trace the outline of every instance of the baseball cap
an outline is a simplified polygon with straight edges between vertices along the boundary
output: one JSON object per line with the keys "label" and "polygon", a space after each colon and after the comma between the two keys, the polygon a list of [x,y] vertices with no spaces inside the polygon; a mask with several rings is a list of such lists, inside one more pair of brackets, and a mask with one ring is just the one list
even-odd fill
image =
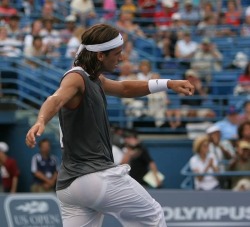
{"label": "baseball cap", "polygon": [[237,108],[234,106],[230,106],[226,113],[227,115],[231,115],[239,113],[238,112]]}
{"label": "baseball cap", "polygon": [[214,132],[220,131],[220,129],[217,125],[214,125],[210,126],[208,129],[207,127],[206,133],[209,134],[213,133]]}
{"label": "baseball cap", "polygon": [[242,149],[249,149],[250,151],[250,143],[246,141],[240,141],[239,143],[239,147]]}
{"label": "baseball cap", "polygon": [[66,22],[76,22],[76,16],[72,15],[68,15],[65,19]]}
{"label": "baseball cap", "polygon": [[163,7],[164,6],[171,8],[174,7],[174,1],[172,0],[162,0]]}
{"label": "baseball cap", "polygon": [[178,13],[173,13],[171,17],[172,20],[181,20],[181,15]]}
{"label": "baseball cap", "polygon": [[193,5],[193,4],[192,0],[185,0],[185,5]]}
{"label": "baseball cap", "polygon": [[211,42],[210,38],[206,37],[205,36],[202,40],[202,43],[205,44],[210,44]]}
{"label": "baseball cap", "polygon": [[8,143],[2,142],[0,142],[0,151],[4,152],[8,152],[9,148],[10,147],[6,144]]}
{"label": "baseball cap", "polygon": [[196,77],[198,78],[199,76],[197,72],[196,71],[192,69],[188,69],[185,73],[185,77],[191,76]]}

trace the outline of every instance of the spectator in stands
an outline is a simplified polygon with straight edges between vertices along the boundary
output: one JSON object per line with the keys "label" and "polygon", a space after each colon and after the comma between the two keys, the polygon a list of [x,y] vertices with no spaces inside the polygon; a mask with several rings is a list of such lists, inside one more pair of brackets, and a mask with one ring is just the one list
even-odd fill
{"label": "spectator in stands", "polygon": [[9,20],[7,27],[7,29],[8,37],[13,38],[18,40],[23,41],[24,37],[23,31],[22,30],[20,26],[20,17],[17,15],[12,15]]}
{"label": "spectator in stands", "polygon": [[42,11],[41,16],[43,20],[48,19],[53,19],[54,22],[58,21],[57,20],[54,14],[55,14],[54,9],[53,1],[51,0],[45,0],[43,5],[42,7]]}
{"label": "spectator in stands", "polygon": [[47,18],[43,20],[43,27],[41,31],[40,30],[40,35],[41,37],[42,35],[44,44],[47,46],[47,57],[56,57],[60,56],[60,54],[58,50],[59,45],[60,47],[61,41],[60,34],[59,30],[55,29],[54,28],[54,20],[51,18]]}
{"label": "spectator in stands", "polygon": [[85,29],[86,28],[81,27],[77,27],[74,31],[71,38],[69,40],[66,45],[66,50],[65,57],[70,58],[74,58],[75,55],[77,51],[80,44],[81,44],[80,39],[81,41],[81,36],[83,33]]}
{"label": "spectator in stands", "polygon": [[[239,121],[241,124],[245,122],[250,122],[250,100],[246,100],[243,104],[243,112],[239,114]],[[241,127],[241,125],[239,125],[238,132],[239,137],[241,140],[241,137],[239,131]],[[249,137],[249,141],[250,143],[250,139]]]}
{"label": "spectator in stands", "polygon": [[[217,161],[214,155],[214,154],[209,152],[209,141],[207,136],[199,136],[194,140],[193,145],[193,150],[195,154],[193,155],[189,161],[190,168],[193,173],[198,174],[202,174],[209,173],[211,174],[219,172],[218,162]],[[199,190],[206,191],[218,189],[220,187],[218,179],[215,176],[211,175],[206,175],[202,176],[196,176],[194,180],[194,185],[196,190]]]}
{"label": "spectator in stands", "polygon": [[111,125],[111,130],[112,144],[116,146],[121,149],[124,147],[124,135],[125,129],[119,126],[115,125]]}
{"label": "spectator in stands", "polygon": [[211,109],[206,107],[203,105],[206,101],[208,93],[207,89],[205,88],[199,75],[195,70],[190,69],[185,72],[185,79],[187,79],[195,88],[194,97],[191,99],[187,97],[181,97],[182,112],[182,116],[195,118],[199,117],[200,118],[212,118],[216,116],[215,112]]}
{"label": "spectator in stands", "polygon": [[229,107],[224,118],[225,119],[220,120],[215,123],[220,129],[221,133],[221,139],[224,140],[234,140],[238,139],[238,133],[237,133],[239,121],[239,113],[235,106],[229,106]]}
{"label": "spectator in stands", "polygon": [[155,26],[160,29],[162,28],[166,28],[170,27],[171,23],[171,18],[174,12],[174,0],[164,0],[161,2],[160,9],[156,10],[155,15],[154,13],[154,18]]}
{"label": "spectator in stands", "polygon": [[15,57],[16,57],[20,56],[22,52],[21,51],[22,43],[21,41],[14,38],[9,38],[7,32],[7,27],[5,24],[4,26],[0,26],[0,56]]}
{"label": "spectator in stands", "polygon": [[33,41],[33,37],[36,36],[40,36],[43,25],[42,21],[41,19],[37,19],[32,22],[31,27],[32,28],[28,29],[27,33],[24,38],[24,50],[29,47],[32,46]]}
{"label": "spectator in stands", "polygon": [[[148,111],[147,115],[154,118],[156,127],[161,127],[165,122],[166,113],[167,109],[167,106],[169,102],[167,94],[165,91],[155,94],[151,94],[147,96],[147,99]],[[151,77],[151,79],[160,79],[160,75],[155,73]]]}
{"label": "spectator in stands", "polygon": [[1,173],[3,188],[4,192],[12,193],[16,193],[17,191],[18,184],[18,180],[20,173],[16,160],[10,157],[5,153],[8,152],[9,148],[8,144],[4,142],[0,142],[0,161]]}
{"label": "spectator in stands", "polygon": [[125,163],[129,164],[131,168],[130,172],[130,176],[140,183],[142,185],[146,187],[150,187],[148,183],[144,181],[144,177],[148,172],[150,170],[152,171],[154,176],[157,183],[157,187],[159,188],[162,184],[162,182],[157,175],[158,169],[156,164],[150,155],[147,149],[142,143],[136,131],[131,130],[126,132],[125,131],[124,139],[125,145],[123,150],[124,154],[120,164],[125,164]]}
{"label": "spectator in stands", "polygon": [[72,0],[70,4],[71,12],[71,14],[76,16],[79,20],[82,26],[87,27],[90,25],[91,25],[91,20],[97,17],[96,16],[95,8],[94,4],[92,0]]}
{"label": "spectator in stands", "polygon": [[200,4],[201,8],[200,11],[201,18],[204,19],[207,17],[212,17],[216,19],[217,19],[217,10],[216,12],[215,7],[212,2],[207,0],[208,1],[201,1]]}
{"label": "spectator in stands", "polygon": [[219,50],[217,48],[214,43],[212,43],[211,39],[205,36],[202,40],[200,45],[195,52],[192,59],[191,68],[195,70],[199,73],[201,77],[207,81],[209,81],[211,76],[212,71],[221,71],[222,67],[222,61],[223,57]]}
{"label": "spectator in stands", "polygon": [[[250,171],[250,146],[249,142],[239,140],[237,144],[237,152],[236,156],[232,161],[229,166],[229,170],[234,171]],[[242,183],[242,180],[245,180],[250,181],[250,177],[248,176],[234,176],[230,179],[232,180],[231,187],[232,189],[237,190]]]}
{"label": "spectator in stands", "polygon": [[0,12],[1,18],[7,22],[9,21],[10,16],[15,15],[17,14],[17,10],[15,8],[11,7],[10,0],[2,0],[0,6]]}
{"label": "spectator in stands", "polygon": [[136,35],[141,37],[145,37],[145,35],[144,33],[138,24],[133,22],[133,13],[126,11],[121,11],[118,20],[116,21],[116,25],[118,29],[124,32],[126,32],[132,34],[136,34]]}
{"label": "spectator in stands", "polygon": [[183,21],[181,17],[180,13],[176,12],[177,13],[173,13],[171,17],[171,22],[170,29],[175,37],[176,37],[177,40],[181,39],[183,35],[183,31],[187,31],[188,28]]}
{"label": "spectator in stands", "polygon": [[226,37],[230,36],[229,37],[237,35],[237,31],[234,29],[233,29],[231,25],[227,24],[226,17],[226,16],[225,12],[219,12],[218,14],[218,18],[217,25],[219,29],[217,29],[217,36],[220,37]]}
{"label": "spectator in stands", "polygon": [[193,57],[198,47],[198,46],[197,42],[193,41],[192,40],[191,33],[189,30],[185,30],[183,34],[183,38],[182,39],[177,41],[175,48],[175,56],[176,58],[181,60],[188,68],[190,64],[190,61]]}
{"label": "spectator in stands", "polygon": [[244,73],[239,76],[238,79],[238,83],[234,89],[234,94],[239,95],[243,95],[250,94],[250,62],[248,62],[245,68]]}
{"label": "spectator in stands", "polygon": [[73,35],[76,28],[76,23],[77,19],[75,15],[68,15],[65,19],[66,27],[64,29],[60,30],[60,36],[62,45],[63,44],[67,44],[70,39]]}
{"label": "spectator in stands", "polygon": [[154,39],[157,43],[157,45],[161,51],[162,56],[163,54],[164,59],[170,59],[175,58],[175,48],[177,40],[181,39],[183,35],[183,31],[187,31],[187,27],[182,21],[179,13],[173,13],[171,17],[171,24],[169,28],[163,28],[158,30],[154,38]]}
{"label": "spectator in stands", "polygon": [[241,27],[241,36],[246,37],[250,37],[250,6],[248,7],[247,8],[245,12],[245,17],[243,19],[243,23]]}
{"label": "spectator in stands", "polygon": [[138,80],[147,80],[151,79],[154,74],[156,73],[152,71],[152,69],[151,62],[148,60],[144,59],[140,61],[138,72],[136,76]]}
{"label": "spectator in stands", "polygon": [[[138,99],[134,98],[122,98],[122,102],[125,106],[126,108],[125,112],[127,116],[142,117],[140,116],[144,115],[145,109],[143,100]],[[137,80],[136,73],[135,75],[133,63],[129,61],[123,61],[119,66],[120,73],[119,74],[118,80],[122,81],[127,80]]]}
{"label": "spectator in stands", "polygon": [[241,4],[239,0],[228,0],[227,3],[227,9],[225,13],[225,19],[227,24],[235,26],[239,26],[241,22],[242,9]]}
{"label": "spectator in stands", "polygon": [[153,38],[157,44],[158,50],[157,57],[160,59],[159,64],[159,68],[160,66],[163,68],[165,67],[160,65],[165,62],[161,60],[162,56],[164,59],[170,59],[175,57],[174,55],[176,40],[177,42],[177,37],[175,31],[177,31],[177,29],[173,29],[173,31],[168,29],[163,28],[158,30],[157,31],[154,35]]}
{"label": "spectator in stands", "polygon": [[45,138],[40,141],[39,142],[39,153],[35,154],[32,158],[31,165],[31,171],[34,177],[31,189],[32,192],[54,192],[57,176],[58,170],[57,172],[58,163],[57,158],[53,155],[51,153],[51,145],[49,140]]}
{"label": "spectator in stands", "polygon": [[216,37],[217,37],[218,30],[216,26],[217,26],[217,18],[213,16],[210,15],[210,16],[203,17],[205,18],[198,24],[197,29],[199,35],[211,38]]}
{"label": "spectator in stands", "polygon": [[209,152],[213,153],[214,154],[219,166],[220,171],[224,171],[226,170],[226,166],[224,162],[225,160],[229,160],[233,158],[235,155],[235,151],[233,146],[231,142],[227,140],[222,140],[221,138],[221,134],[220,129],[217,125],[213,125],[208,128],[207,127],[206,134],[208,135],[209,143]]}
{"label": "spectator in stands", "polygon": [[185,0],[184,6],[185,7],[180,10],[180,14],[182,19],[185,23],[188,26],[197,25],[197,24],[200,20],[200,14],[196,7],[194,7],[192,0]]}
{"label": "spectator in stands", "polygon": [[103,9],[105,13],[104,13],[103,18],[106,22],[107,21],[115,19],[116,11],[117,9],[116,0],[104,0],[103,3]]}
{"label": "spectator in stands", "polygon": [[35,10],[35,6],[36,2],[33,0],[24,0],[26,1],[22,1],[22,11],[23,11],[25,16],[30,17],[32,12],[36,11]]}
{"label": "spectator in stands", "polygon": [[[24,55],[30,58],[34,58],[32,57],[39,58],[41,60],[45,60],[47,51],[47,49],[46,45],[43,44],[42,37],[40,36],[36,36],[33,38],[33,42],[32,46],[28,47],[24,50]],[[33,59],[30,59],[26,61],[29,65],[35,68],[38,67],[37,63],[34,63],[36,62],[31,60]]]}
{"label": "spectator in stands", "polygon": [[[246,141],[250,143],[250,121],[248,120],[245,121],[239,124],[238,131],[237,130],[238,134],[238,139],[242,141]],[[247,101],[248,108],[249,110],[250,103],[248,102]]]}
{"label": "spectator in stands", "polygon": [[123,55],[124,61],[129,61],[135,63],[134,68],[136,69],[139,67],[137,67],[139,59],[139,55],[137,51],[135,50],[133,42],[130,40],[129,40],[124,43]]}
{"label": "spectator in stands", "polygon": [[133,14],[133,18],[135,15],[136,17],[137,11],[138,10],[136,5],[134,4],[133,0],[125,0],[123,4],[121,5],[120,10],[121,11],[125,11],[129,12]]}
{"label": "spectator in stands", "polygon": [[[166,118],[167,116],[166,124],[164,125],[168,126],[168,124],[170,128],[175,129],[182,126],[181,117],[182,117],[181,114],[182,114],[180,109],[172,109],[170,108],[166,110]],[[171,104],[172,100],[169,100],[168,104]]]}
{"label": "spectator in stands", "polygon": [[227,66],[226,65],[226,69],[235,69],[244,70],[246,67],[249,61],[248,58],[247,54],[241,51],[240,51],[236,53],[234,58],[232,62]]}
{"label": "spectator in stands", "polygon": [[154,13],[156,10],[157,4],[157,0],[138,0],[138,11],[140,12],[139,16],[141,19],[140,26],[144,27],[147,26],[154,26],[153,17],[154,19]]}

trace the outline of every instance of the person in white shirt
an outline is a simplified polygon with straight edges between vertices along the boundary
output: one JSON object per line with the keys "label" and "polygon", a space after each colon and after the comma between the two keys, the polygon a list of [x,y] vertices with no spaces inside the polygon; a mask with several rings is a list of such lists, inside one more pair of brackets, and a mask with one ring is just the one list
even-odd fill
{"label": "person in white shirt", "polygon": [[[193,150],[195,153],[191,158],[189,162],[190,166],[191,169],[193,173],[202,174],[208,173],[211,174],[219,171],[218,164],[214,154],[209,152],[208,146],[209,144],[208,137],[203,135],[204,136],[197,137],[194,141],[193,146]],[[220,187],[219,184],[217,177],[210,175],[204,175],[200,176],[196,176],[194,180],[194,185],[196,190],[202,190],[207,191],[217,189]]]}
{"label": "person in white shirt", "polygon": [[234,157],[235,153],[234,147],[233,146],[231,142],[227,140],[222,140],[221,138],[221,134],[220,129],[217,125],[213,125],[208,128],[207,128],[206,132],[208,136],[209,140],[209,152],[213,153],[215,156],[218,162],[220,167],[220,171],[224,171],[225,169],[225,163],[222,162],[228,160],[229,160]]}
{"label": "person in white shirt", "polygon": [[178,40],[175,47],[175,57],[179,59],[185,59],[190,60],[194,55],[194,54],[198,47],[198,43],[192,40],[190,31],[186,30],[187,31],[184,31],[182,39]]}

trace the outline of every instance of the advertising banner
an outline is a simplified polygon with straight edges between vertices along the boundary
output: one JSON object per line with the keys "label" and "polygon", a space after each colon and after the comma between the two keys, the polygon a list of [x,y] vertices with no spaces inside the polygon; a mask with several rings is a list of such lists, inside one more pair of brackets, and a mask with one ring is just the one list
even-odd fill
{"label": "advertising banner", "polygon": [[[166,223],[168,227],[244,227],[250,227],[250,192],[245,192],[219,191],[212,191],[208,192],[200,191],[186,191],[176,190],[172,191],[166,190],[149,190],[150,194],[162,205],[164,211]],[[121,227],[121,225],[110,217],[105,217],[104,226]]]}
{"label": "advertising banner", "polygon": [[[163,208],[166,222],[169,227],[250,227],[250,192],[215,191],[208,192],[200,191],[191,191],[173,190],[175,191],[157,189],[159,190],[149,190],[149,193],[160,203]],[[62,223],[59,206],[56,196],[53,194],[40,194],[25,193],[21,194],[0,194],[0,227],[62,227]],[[103,227],[121,227],[118,221],[109,216],[105,216],[104,220]]]}
{"label": "advertising banner", "polygon": [[52,194],[14,194],[10,195],[6,194],[1,194],[0,199],[0,218],[1,222],[0,226],[3,227],[62,227],[62,223],[60,211],[56,197]]}

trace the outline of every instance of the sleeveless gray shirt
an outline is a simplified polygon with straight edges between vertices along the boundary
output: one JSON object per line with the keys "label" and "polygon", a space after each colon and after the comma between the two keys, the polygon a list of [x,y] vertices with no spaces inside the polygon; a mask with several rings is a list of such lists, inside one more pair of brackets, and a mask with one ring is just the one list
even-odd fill
{"label": "sleeveless gray shirt", "polygon": [[56,190],[64,189],[68,186],[78,177],[87,174],[113,167],[114,165],[113,160],[111,140],[108,117],[106,110],[106,98],[101,86],[101,82],[98,78],[95,81],[91,80],[86,72],[80,67],[74,67],[74,68],[65,73],[64,77],[71,72],[79,73],[83,77],[85,84],[85,90],[80,103],[76,109],[72,109],[62,108],[59,112],[59,119],[61,136],[62,156],[62,162],[58,176]]}

